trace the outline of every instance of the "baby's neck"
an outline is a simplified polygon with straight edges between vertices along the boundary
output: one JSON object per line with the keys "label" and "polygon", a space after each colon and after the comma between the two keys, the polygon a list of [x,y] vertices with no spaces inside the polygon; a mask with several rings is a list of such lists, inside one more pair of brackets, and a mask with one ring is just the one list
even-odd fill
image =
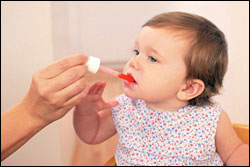
{"label": "baby's neck", "polygon": [[162,102],[163,103],[157,102],[149,102],[145,101],[145,102],[147,105],[148,106],[154,110],[162,112],[167,112],[165,111],[172,112],[173,112],[187,105],[189,104],[187,103],[189,102],[185,101],[186,102],[182,101],[176,103],[172,103]]}

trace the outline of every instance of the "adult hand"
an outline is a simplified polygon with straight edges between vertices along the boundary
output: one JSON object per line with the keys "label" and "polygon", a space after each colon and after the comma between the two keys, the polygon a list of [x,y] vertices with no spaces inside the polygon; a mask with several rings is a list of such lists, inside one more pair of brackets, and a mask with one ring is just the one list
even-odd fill
{"label": "adult hand", "polygon": [[88,57],[84,55],[73,55],[75,56],[70,56],[51,64],[34,74],[30,88],[27,94],[22,102],[24,105],[29,115],[34,119],[46,125],[62,117],[71,109],[81,101],[88,93],[89,87],[84,77],[87,71],[87,66],[84,64],[88,61]]}
{"label": "adult hand", "polygon": [[70,56],[56,62],[40,70],[34,74],[30,88],[23,100],[1,115],[1,162],[24,144],[39,131],[50,123],[64,116],[67,112],[81,101],[88,93],[89,87],[84,78],[87,71],[87,67],[85,64],[89,58],[84,55],[76,55],[74,56]]}

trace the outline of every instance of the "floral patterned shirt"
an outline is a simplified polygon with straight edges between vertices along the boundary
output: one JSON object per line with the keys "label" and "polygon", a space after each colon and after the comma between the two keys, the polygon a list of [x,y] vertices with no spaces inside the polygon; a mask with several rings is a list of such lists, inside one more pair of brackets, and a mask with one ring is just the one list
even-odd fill
{"label": "floral patterned shirt", "polygon": [[215,142],[215,135],[218,121],[222,109],[218,106],[206,105],[201,107],[189,105],[172,112],[167,111],[163,112],[156,111],[148,107],[144,101],[139,99],[133,100],[125,95],[123,94],[116,99],[120,104],[112,109],[112,114],[116,129],[119,136],[119,141],[115,155],[115,159],[118,166],[130,165],[149,166],[169,166],[179,165],[210,166],[222,166],[223,162],[216,151]]}

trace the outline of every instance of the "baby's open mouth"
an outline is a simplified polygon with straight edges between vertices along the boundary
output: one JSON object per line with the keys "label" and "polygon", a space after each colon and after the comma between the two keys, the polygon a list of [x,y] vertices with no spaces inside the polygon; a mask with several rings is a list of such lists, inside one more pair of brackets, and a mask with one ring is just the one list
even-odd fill
{"label": "baby's open mouth", "polygon": [[127,76],[131,78],[131,82],[137,83],[131,73],[127,73]]}

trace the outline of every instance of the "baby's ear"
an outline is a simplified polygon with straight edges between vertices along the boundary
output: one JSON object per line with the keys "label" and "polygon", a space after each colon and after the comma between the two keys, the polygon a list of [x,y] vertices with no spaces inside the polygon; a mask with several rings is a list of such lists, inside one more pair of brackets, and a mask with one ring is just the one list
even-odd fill
{"label": "baby's ear", "polygon": [[188,80],[178,92],[177,94],[177,98],[180,100],[182,100],[187,101],[192,99],[200,95],[203,91],[205,87],[204,82],[202,80],[196,79],[190,79],[192,80]]}

